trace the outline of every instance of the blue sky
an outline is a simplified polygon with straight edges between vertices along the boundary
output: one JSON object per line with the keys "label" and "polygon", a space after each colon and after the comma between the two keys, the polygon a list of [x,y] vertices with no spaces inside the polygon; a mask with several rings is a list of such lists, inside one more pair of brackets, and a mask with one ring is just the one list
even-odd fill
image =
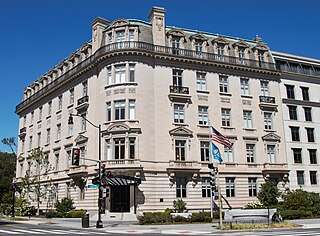
{"label": "blue sky", "polygon": [[[234,0],[204,0],[200,1],[188,0],[123,0],[119,1],[101,0],[2,0],[0,6],[0,77],[2,86],[0,86],[0,139],[7,137],[17,137],[18,129],[18,116],[14,113],[16,105],[22,101],[23,89],[37,79],[60,61],[76,50],[85,42],[91,40],[91,21],[99,16],[112,21],[118,18],[137,19],[148,21],[147,15],[153,6],[160,6],[166,9],[166,24],[172,26],[248,39],[253,39],[257,33],[267,43],[272,50],[320,59],[320,16],[319,12],[320,6],[320,0],[244,0],[240,1]],[[9,149],[0,143],[0,151],[9,151]]]}

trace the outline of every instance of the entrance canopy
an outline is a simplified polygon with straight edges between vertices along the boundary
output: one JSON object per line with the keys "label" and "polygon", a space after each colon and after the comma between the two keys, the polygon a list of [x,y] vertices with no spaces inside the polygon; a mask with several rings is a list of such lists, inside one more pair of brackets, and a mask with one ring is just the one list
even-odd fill
{"label": "entrance canopy", "polygon": [[137,185],[141,183],[141,180],[142,179],[129,176],[112,176],[108,177],[102,178],[102,183],[103,185],[112,186],[125,186],[130,185],[137,184]]}

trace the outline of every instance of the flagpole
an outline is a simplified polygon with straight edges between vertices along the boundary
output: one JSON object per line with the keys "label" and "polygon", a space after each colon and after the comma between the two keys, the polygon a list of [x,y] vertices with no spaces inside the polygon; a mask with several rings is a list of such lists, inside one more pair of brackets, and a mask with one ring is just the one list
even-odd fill
{"label": "flagpole", "polygon": [[[211,141],[212,143],[211,137],[212,133],[211,131],[211,127],[210,120],[208,120],[209,130],[209,163],[212,164],[213,164],[212,148]],[[210,186],[210,209],[212,221],[213,221],[213,197],[214,197],[212,193],[211,183]],[[211,169],[210,171],[212,171]]]}

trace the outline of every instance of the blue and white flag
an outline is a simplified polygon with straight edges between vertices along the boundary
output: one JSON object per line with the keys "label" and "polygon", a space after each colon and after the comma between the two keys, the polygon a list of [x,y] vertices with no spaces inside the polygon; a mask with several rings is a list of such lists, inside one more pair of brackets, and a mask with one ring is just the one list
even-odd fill
{"label": "blue and white flag", "polygon": [[220,164],[221,164],[223,160],[220,152],[217,146],[212,142],[212,155],[215,160],[218,160]]}

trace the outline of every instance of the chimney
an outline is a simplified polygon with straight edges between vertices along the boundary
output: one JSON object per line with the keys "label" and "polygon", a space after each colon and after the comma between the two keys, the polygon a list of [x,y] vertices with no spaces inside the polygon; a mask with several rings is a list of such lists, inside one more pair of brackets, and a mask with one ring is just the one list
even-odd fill
{"label": "chimney", "polygon": [[92,54],[96,52],[100,47],[104,45],[103,35],[103,31],[109,26],[110,22],[104,18],[98,17],[96,19],[92,21],[91,26],[92,24]]}
{"label": "chimney", "polygon": [[153,42],[156,46],[157,45],[165,46],[165,14],[166,10],[164,8],[154,6],[156,7],[153,7],[148,16],[149,19],[152,25]]}

